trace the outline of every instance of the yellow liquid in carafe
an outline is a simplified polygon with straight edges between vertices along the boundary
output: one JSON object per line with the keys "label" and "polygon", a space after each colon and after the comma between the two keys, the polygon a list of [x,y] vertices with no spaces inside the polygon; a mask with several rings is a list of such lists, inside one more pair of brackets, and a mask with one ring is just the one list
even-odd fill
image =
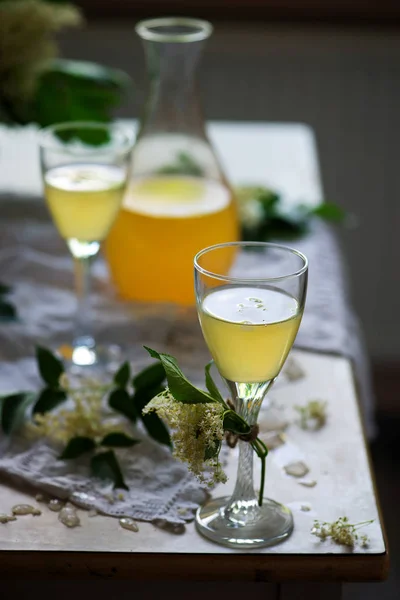
{"label": "yellow liquid in carafe", "polygon": [[[134,179],[127,193],[121,210],[107,240],[106,252],[114,281],[122,297],[139,301],[172,302],[189,305],[194,303],[194,291],[193,258],[198,251],[213,244],[238,240],[238,234],[235,205],[229,189],[218,181],[186,176],[156,176]],[[233,256],[226,254],[215,263],[207,266],[221,273],[227,273]]]}

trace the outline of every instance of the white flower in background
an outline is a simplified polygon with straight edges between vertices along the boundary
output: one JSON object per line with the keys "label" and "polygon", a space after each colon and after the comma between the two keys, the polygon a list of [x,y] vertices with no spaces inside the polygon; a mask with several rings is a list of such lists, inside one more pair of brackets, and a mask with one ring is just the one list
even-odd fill
{"label": "white flower in background", "polygon": [[262,221],[264,217],[264,212],[263,207],[260,201],[254,198],[250,198],[241,200],[238,204],[239,210],[239,215],[240,221],[243,226],[247,228],[253,228],[258,226]]}

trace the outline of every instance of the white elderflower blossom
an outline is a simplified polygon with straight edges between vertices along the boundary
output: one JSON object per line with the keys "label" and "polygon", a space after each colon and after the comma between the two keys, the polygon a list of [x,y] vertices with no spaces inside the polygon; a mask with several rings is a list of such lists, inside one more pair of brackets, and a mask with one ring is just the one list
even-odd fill
{"label": "white elderflower blossom", "polygon": [[127,433],[124,429],[124,424],[119,418],[117,423],[115,416],[107,418],[104,413],[103,404],[103,399],[105,392],[105,386],[91,380],[86,380],[84,388],[69,388],[69,381],[65,378],[60,382],[70,398],[73,402],[73,408],[61,408],[54,412],[37,413],[34,417],[33,422],[26,425],[30,433],[36,436],[42,436],[52,441],[60,443],[67,443],[72,438],[78,436],[87,437],[99,442],[108,434],[117,431]]}
{"label": "white elderflower blossom", "polygon": [[224,436],[223,419],[224,407],[216,402],[192,404],[187,404],[177,401],[167,389],[148,403],[142,412],[145,414],[153,411],[169,425],[174,447],[174,456],[183,462],[187,463],[189,470],[202,482],[210,486],[220,482],[226,482],[227,478],[218,459],[218,453],[213,457],[206,460],[206,454],[217,450]]}

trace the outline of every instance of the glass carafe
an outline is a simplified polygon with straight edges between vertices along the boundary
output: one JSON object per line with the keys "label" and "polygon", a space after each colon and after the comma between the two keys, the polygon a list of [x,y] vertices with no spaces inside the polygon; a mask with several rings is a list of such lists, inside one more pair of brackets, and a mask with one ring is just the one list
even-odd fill
{"label": "glass carafe", "polygon": [[[124,200],[123,207],[109,236],[106,251],[114,282],[123,298],[140,301],[173,302],[180,304],[194,304],[192,265],[194,255],[203,248],[214,244],[238,239],[236,208],[231,189],[222,171],[212,147],[206,135],[195,86],[195,70],[205,41],[213,31],[209,22],[187,18],[158,18],[140,22],[136,27],[136,31],[143,41],[148,67],[150,89],[133,154],[132,179]],[[213,270],[228,271],[230,265],[213,265]]]}

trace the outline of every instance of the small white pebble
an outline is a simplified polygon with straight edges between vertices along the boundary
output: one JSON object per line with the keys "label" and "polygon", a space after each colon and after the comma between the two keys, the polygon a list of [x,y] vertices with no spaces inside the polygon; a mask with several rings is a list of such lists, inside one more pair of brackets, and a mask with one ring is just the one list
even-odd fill
{"label": "small white pebble", "polygon": [[302,486],[311,488],[316,486],[317,485],[317,481],[315,480],[304,480],[297,482]]}
{"label": "small white pebble", "polygon": [[72,528],[76,527],[80,525],[80,520],[75,508],[68,506],[66,506],[60,510],[58,517],[58,520],[67,527]]}
{"label": "small white pebble", "polygon": [[48,508],[52,511],[55,512],[59,512],[64,506],[65,504],[66,503],[58,499],[51,499],[48,504]]}
{"label": "small white pebble", "polygon": [[305,475],[309,472],[309,469],[307,465],[302,461],[297,461],[284,466],[284,468],[285,472],[289,475],[296,477],[301,477]]}
{"label": "small white pebble", "polygon": [[4,514],[0,514],[0,524],[5,524],[11,521],[15,521],[17,520],[15,516],[11,516]]}
{"label": "small white pebble", "polygon": [[12,507],[12,511],[13,515],[19,516],[28,515],[32,515],[37,516],[41,515],[41,511],[38,509],[30,505],[26,504],[19,504]]}
{"label": "small white pebble", "polygon": [[122,528],[135,532],[139,532],[139,527],[134,519],[128,517],[124,517],[124,518],[119,519],[119,523]]}

